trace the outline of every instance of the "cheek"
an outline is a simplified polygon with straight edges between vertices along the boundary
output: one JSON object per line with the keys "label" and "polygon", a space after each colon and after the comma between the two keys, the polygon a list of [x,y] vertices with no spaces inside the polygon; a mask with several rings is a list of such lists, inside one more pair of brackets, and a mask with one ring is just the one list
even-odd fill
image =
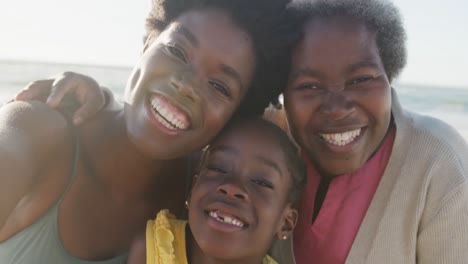
{"label": "cheek", "polygon": [[311,100],[310,100],[304,96],[296,95],[291,95],[285,96],[285,109],[288,121],[290,126],[295,133],[303,133],[310,120],[312,116],[314,107]]}
{"label": "cheek", "polygon": [[385,126],[387,126],[390,119],[391,113],[391,91],[389,87],[385,87],[380,89],[377,89],[372,93],[368,96],[364,102],[367,106],[368,110],[372,116],[376,123]]}
{"label": "cheek", "polygon": [[382,115],[389,116],[391,113],[391,101],[392,103],[391,96],[391,89],[389,88],[385,90],[382,95],[382,104],[381,111]]}
{"label": "cheek", "polygon": [[205,116],[205,129],[211,134],[216,134],[220,132],[220,131],[230,119],[233,115],[238,105],[234,105],[231,103],[222,102],[218,99],[212,97],[214,96],[204,95],[207,99],[202,103],[204,107],[203,111]]}
{"label": "cheek", "polygon": [[129,98],[133,97],[132,95],[132,91],[137,87],[139,82],[140,82],[141,73],[141,69],[139,67],[135,67],[132,72],[130,77],[127,82],[125,92],[124,98],[126,98],[126,102],[129,103],[128,101],[132,101]]}
{"label": "cheek", "polygon": [[210,192],[210,184],[204,181],[202,182],[197,182],[201,180],[199,178],[192,188],[190,192],[189,203],[190,208],[194,208],[198,205],[200,201],[206,194]]}
{"label": "cheek", "polygon": [[276,200],[271,200],[269,203],[257,208],[262,211],[261,215],[262,215],[261,220],[259,224],[262,228],[263,232],[272,234],[276,233],[281,226],[283,222],[283,212],[284,210],[282,201]]}
{"label": "cheek", "polygon": [[288,185],[288,183],[281,182],[276,185],[275,189],[271,190],[265,190],[254,188],[250,189],[249,192],[251,198],[252,204],[254,204],[258,211],[269,219],[275,220],[274,223],[281,216],[285,205],[287,200],[287,194],[289,190],[283,187]]}
{"label": "cheek", "polygon": [[148,58],[141,57],[138,63],[133,70],[131,76],[128,80],[126,86],[124,98],[125,98],[125,102],[131,104],[140,101],[148,91],[147,90],[149,86],[157,83],[164,82],[168,79],[170,75],[174,73],[177,69],[176,65],[172,62],[170,60],[166,59],[164,55],[160,53],[157,53],[152,56],[148,56]]}

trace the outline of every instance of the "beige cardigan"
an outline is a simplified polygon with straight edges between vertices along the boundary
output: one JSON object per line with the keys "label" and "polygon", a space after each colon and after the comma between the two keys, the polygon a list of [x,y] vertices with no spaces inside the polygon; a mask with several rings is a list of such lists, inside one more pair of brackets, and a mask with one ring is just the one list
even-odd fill
{"label": "beige cardigan", "polygon": [[[397,129],[392,153],[386,169],[356,237],[346,261],[347,264],[359,264],[366,263],[373,264],[432,263],[436,264],[447,263],[468,263],[468,144],[454,129],[441,121],[433,118],[416,114],[402,109],[394,89],[392,95],[392,112]],[[271,253],[279,263],[294,263],[291,241],[281,241],[273,246]],[[313,255],[309,263],[315,264]]]}

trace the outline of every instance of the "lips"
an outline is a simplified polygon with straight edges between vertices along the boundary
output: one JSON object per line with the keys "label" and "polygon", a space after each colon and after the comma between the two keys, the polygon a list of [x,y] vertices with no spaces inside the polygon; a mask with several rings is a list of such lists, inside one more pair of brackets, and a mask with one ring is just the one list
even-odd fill
{"label": "lips", "polygon": [[241,214],[242,210],[234,204],[230,204],[222,201],[218,201],[211,204],[208,208],[203,211],[206,216],[208,221],[208,225],[215,229],[219,231],[226,232],[240,231],[245,229],[249,227],[250,225],[249,221]]}
{"label": "lips", "polygon": [[154,94],[150,96],[149,101],[154,118],[162,125],[168,130],[177,131],[184,131],[188,129],[191,125],[188,117],[185,112],[180,109],[172,104],[167,100],[161,96]]}

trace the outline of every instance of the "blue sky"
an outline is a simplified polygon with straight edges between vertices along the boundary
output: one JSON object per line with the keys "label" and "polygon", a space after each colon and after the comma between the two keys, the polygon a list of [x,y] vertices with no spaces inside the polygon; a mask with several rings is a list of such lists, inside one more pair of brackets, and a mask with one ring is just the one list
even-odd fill
{"label": "blue sky", "polygon": [[[142,45],[141,41],[144,30],[144,19],[150,7],[150,0],[28,0],[9,1],[5,0],[0,3],[0,31],[2,35],[0,43],[0,59],[36,60],[40,61],[128,66],[132,66],[138,57]],[[468,78],[465,78],[468,70],[468,17],[468,0],[394,0],[395,4],[400,8],[408,34],[408,46],[409,56],[408,65],[399,79],[400,83],[422,84],[439,86],[468,88]]]}

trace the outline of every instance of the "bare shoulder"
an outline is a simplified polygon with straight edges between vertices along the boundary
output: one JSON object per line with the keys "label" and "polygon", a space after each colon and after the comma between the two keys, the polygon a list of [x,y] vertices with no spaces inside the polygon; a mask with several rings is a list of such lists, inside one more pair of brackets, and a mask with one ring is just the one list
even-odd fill
{"label": "bare shoulder", "polygon": [[0,162],[3,160],[1,164],[6,166],[6,159],[14,162],[16,158],[21,158],[23,166],[27,165],[33,168],[35,167],[35,160],[39,161],[49,155],[46,154],[54,152],[54,148],[63,144],[69,134],[65,118],[59,113],[40,102],[13,102],[0,108],[0,143],[2,147],[0,154]]}
{"label": "bare shoulder", "polygon": [[[20,205],[25,205],[25,201],[37,192],[38,186],[42,186],[44,181],[58,173],[52,173],[51,164],[55,162],[59,163],[63,160],[69,159],[71,137],[66,120],[57,112],[38,102],[13,102],[0,108],[0,166],[1,170],[0,177],[0,238],[11,230],[11,216],[17,212]],[[49,189],[49,193],[53,195],[61,190]],[[48,202],[48,195],[40,195],[41,199]],[[30,199],[37,205],[42,206],[37,199]],[[56,186],[61,187],[60,181]],[[14,226],[19,224],[14,222]]]}
{"label": "bare shoulder", "polygon": [[65,118],[61,114],[42,103],[34,101],[27,102],[20,101],[7,104],[0,108],[0,125],[3,132],[6,129],[14,128],[17,130],[28,129],[29,132],[52,131],[57,131],[65,129],[67,125]]}

